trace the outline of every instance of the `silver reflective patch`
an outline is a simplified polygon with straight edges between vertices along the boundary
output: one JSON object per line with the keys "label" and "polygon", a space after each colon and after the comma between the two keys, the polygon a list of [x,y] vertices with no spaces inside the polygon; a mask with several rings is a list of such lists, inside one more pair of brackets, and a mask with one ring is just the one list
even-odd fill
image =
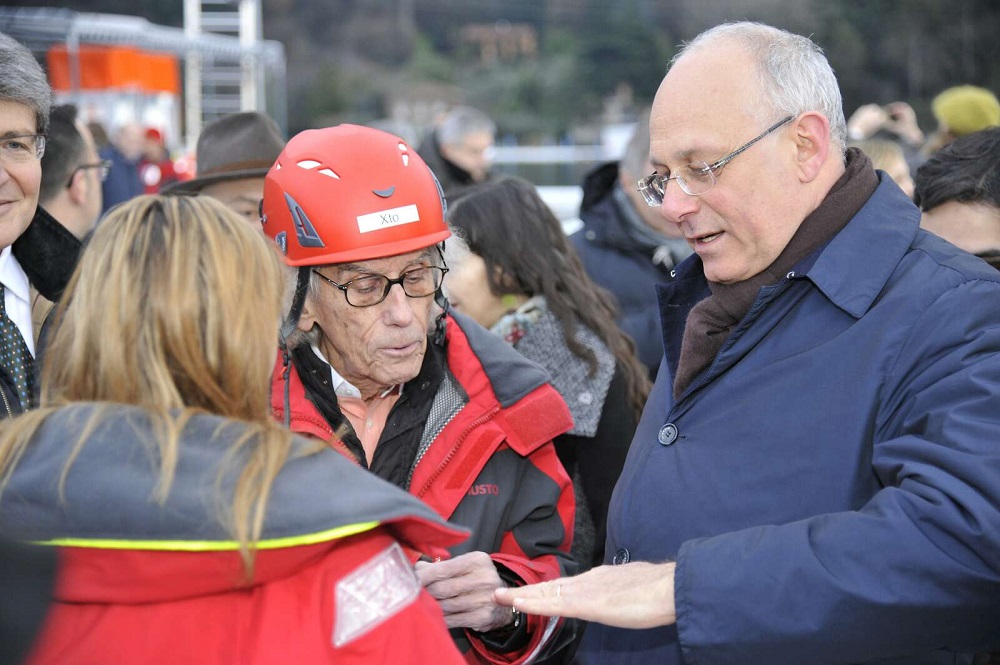
{"label": "silver reflective patch", "polygon": [[348,643],[382,623],[415,601],[420,593],[421,587],[410,563],[397,542],[362,565],[337,583],[335,589],[336,614],[333,637],[333,645],[338,648]]}

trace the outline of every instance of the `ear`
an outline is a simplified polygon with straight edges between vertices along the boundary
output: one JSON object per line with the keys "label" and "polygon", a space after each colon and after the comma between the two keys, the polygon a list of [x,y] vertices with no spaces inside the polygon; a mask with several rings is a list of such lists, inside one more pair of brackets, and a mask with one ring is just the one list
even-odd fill
{"label": "ear", "polygon": [[620,162],[619,164],[618,175],[618,184],[627,191],[631,188],[634,188],[636,180],[638,180],[640,176],[637,177],[622,167]]}
{"label": "ear", "polygon": [[76,205],[80,206],[84,205],[87,199],[88,189],[90,185],[86,170],[77,170],[72,175],[69,186],[67,189],[70,200]]}
{"label": "ear", "polygon": [[804,183],[812,182],[820,173],[830,153],[830,128],[829,121],[822,113],[811,111],[802,114],[794,125],[796,153],[796,163],[800,180]]}
{"label": "ear", "polygon": [[312,330],[314,326],[318,323],[314,313],[315,308],[311,296],[307,294],[305,298],[301,314],[297,323],[297,328],[302,332],[307,333]]}
{"label": "ear", "polygon": [[439,144],[438,150],[442,157],[449,161],[454,161],[454,151],[450,145],[446,144]]}

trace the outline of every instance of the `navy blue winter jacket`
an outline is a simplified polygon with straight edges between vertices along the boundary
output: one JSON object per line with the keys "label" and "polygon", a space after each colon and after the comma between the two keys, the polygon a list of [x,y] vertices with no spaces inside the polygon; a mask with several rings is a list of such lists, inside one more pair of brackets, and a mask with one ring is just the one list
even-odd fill
{"label": "navy blue winter jacket", "polygon": [[766,287],[705,372],[675,401],[671,391],[685,319],[690,308],[709,293],[698,257],[680,264],[676,280],[657,288],[666,354],[611,503],[606,551],[608,560],[676,561],[676,626],[638,631],[591,625],[586,634],[582,661],[588,664],[816,664],[886,662],[914,665],[972,663],[972,653],[1000,646],[1000,272],[919,228],[920,213],[883,173],[870,200],[838,235],[773,286]]}

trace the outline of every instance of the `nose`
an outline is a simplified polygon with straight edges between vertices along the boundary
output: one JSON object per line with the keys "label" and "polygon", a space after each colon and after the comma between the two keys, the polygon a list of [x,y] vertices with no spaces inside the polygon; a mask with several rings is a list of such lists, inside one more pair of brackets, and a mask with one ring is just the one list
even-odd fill
{"label": "nose", "polygon": [[668,222],[679,225],[683,222],[685,216],[696,211],[700,205],[698,196],[689,195],[675,182],[671,181],[666,185],[660,210],[661,216]]}
{"label": "nose", "polygon": [[397,283],[391,285],[389,291],[381,305],[383,308],[383,318],[387,324],[403,326],[407,325],[414,319],[413,305],[415,299],[408,297],[403,290],[402,285]]}

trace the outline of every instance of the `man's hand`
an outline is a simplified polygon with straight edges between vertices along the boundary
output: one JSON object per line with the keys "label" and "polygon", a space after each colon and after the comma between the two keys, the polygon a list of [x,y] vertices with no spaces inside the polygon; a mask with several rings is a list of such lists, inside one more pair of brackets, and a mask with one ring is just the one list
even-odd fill
{"label": "man's hand", "polygon": [[493,595],[497,603],[513,607],[522,612],[535,615],[572,617],[618,627],[638,629],[674,624],[676,620],[674,589],[675,563],[653,564],[642,561],[618,566],[601,566],[575,577],[562,578],[537,584],[513,588],[498,588]]}
{"label": "man's hand", "polygon": [[415,568],[418,579],[426,589],[439,602],[448,628],[466,628],[480,632],[487,632],[505,626],[513,621],[513,612],[507,607],[497,605],[492,598],[494,590],[504,585],[490,556],[483,552],[470,552],[448,560],[430,563],[422,561],[416,563]]}

